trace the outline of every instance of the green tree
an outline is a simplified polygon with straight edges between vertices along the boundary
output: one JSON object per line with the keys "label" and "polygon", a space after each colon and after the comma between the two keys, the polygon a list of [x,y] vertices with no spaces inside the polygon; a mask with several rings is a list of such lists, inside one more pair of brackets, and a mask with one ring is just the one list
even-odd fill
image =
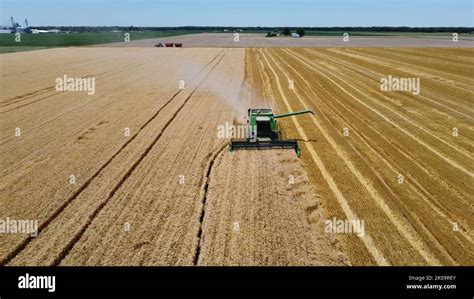
{"label": "green tree", "polygon": [[289,28],[284,28],[282,32],[282,35],[288,36],[291,35],[291,32]]}
{"label": "green tree", "polygon": [[299,34],[300,37],[303,37],[305,34],[305,30],[301,28],[300,28],[296,30],[296,33]]}

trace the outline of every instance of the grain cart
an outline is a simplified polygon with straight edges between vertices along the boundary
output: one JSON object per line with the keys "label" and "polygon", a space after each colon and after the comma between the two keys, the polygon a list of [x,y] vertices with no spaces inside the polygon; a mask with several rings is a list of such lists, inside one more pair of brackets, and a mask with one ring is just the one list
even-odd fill
{"label": "grain cart", "polygon": [[271,109],[265,108],[252,108],[248,110],[247,124],[248,126],[246,139],[232,139],[229,147],[229,151],[238,150],[260,149],[287,148],[294,149],[298,157],[299,157],[301,153],[297,140],[291,139],[285,140],[281,139],[281,135],[277,123],[277,119],[302,114],[309,113],[314,114],[313,110],[306,110],[275,115]]}

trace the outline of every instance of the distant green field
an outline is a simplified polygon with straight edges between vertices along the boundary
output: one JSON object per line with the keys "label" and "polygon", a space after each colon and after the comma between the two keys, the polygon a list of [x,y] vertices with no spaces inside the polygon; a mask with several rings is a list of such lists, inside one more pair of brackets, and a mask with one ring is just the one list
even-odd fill
{"label": "distant green field", "polygon": [[[124,41],[124,32],[100,32],[96,33],[67,33],[49,34],[21,34],[21,42],[15,42],[15,34],[0,34],[0,53],[4,53],[48,48],[55,47],[80,46],[118,42]],[[176,31],[172,30],[166,31],[132,32],[130,34],[130,40],[134,40],[172,36],[196,33],[200,33],[201,31],[194,30],[190,31],[182,30]]]}
{"label": "distant green field", "polygon": [[46,49],[52,47],[31,46],[0,46],[0,53],[6,53],[19,52],[37,50]]}

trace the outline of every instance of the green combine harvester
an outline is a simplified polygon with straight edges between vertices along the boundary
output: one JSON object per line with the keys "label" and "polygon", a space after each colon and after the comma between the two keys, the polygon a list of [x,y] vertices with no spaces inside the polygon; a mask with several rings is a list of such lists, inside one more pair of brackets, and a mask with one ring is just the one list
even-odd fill
{"label": "green combine harvester", "polygon": [[229,151],[245,149],[245,150],[252,149],[274,149],[272,148],[294,149],[298,157],[300,157],[300,149],[297,140],[292,139],[286,140],[282,140],[277,123],[277,119],[280,118],[309,113],[314,114],[313,110],[306,110],[274,115],[272,109],[267,108],[255,109],[248,109],[248,116],[247,120],[248,126],[248,132],[247,139],[232,139],[229,147]]}

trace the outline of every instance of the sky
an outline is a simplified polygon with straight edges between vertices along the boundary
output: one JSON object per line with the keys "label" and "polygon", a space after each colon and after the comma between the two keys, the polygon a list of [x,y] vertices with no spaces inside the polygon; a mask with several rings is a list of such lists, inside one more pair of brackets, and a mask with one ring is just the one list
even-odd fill
{"label": "sky", "polygon": [[1,25],[7,25],[11,15],[21,24],[26,17],[31,26],[64,25],[107,26],[187,26],[287,26],[291,27],[304,26],[322,27],[327,26],[387,26],[440,27],[453,26],[474,27],[474,0],[153,0],[10,0],[0,0]]}

